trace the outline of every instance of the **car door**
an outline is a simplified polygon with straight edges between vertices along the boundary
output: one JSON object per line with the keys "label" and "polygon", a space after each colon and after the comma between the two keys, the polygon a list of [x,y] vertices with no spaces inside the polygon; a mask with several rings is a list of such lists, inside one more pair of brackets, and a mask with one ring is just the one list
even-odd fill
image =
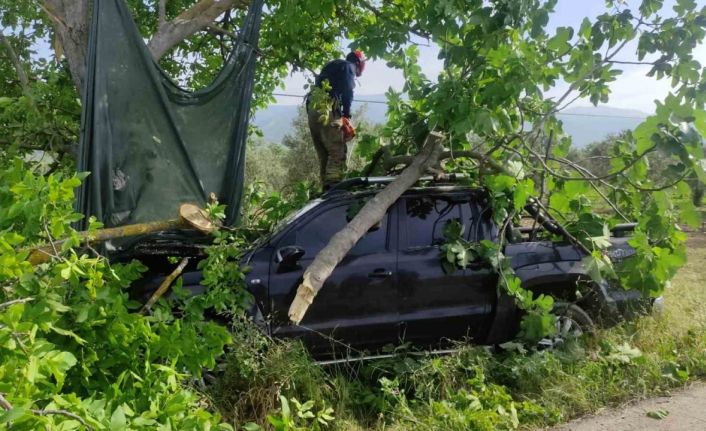
{"label": "car door", "polygon": [[441,265],[440,246],[444,241],[443,233],[444,225],[449,221],[455,219],[462,221],[467,231],[474,231],[478,215],[470,211],[468,194],[440,196],[410,196],[403,199],[403,207],[400,212],[400,246],[398,266],[400,287],[403,297],[401,305],[401,319],[404,323],[404,339],[415,343],[434,344],[443,339],[459,339],[467,336],[478,342],[482,342],[491,321],[495,299],[495,274],[487,265],[475,264],[466,269],[458,269],[452,274],[445,273]]}
{"label": "car door", "polygon": [[288,325],[287,312],[303,274],[321,249],[327,245],[332,236],[345,226],[360,203],[355,201],[325,203],[284,235],[275,246],[275,251],[288,246],[296,246],[305,251],[296,269],[282,271],[277,262],[276,251],[272,258],[269,283],[274,325],[273,335],[302,337],[305,343],[316,352],[336,350],[371,348],[398,340],[399,294],[397,283],[397,272],[396,227],[388,214],[360,240],[334,270],[313,302],[299,326]]}

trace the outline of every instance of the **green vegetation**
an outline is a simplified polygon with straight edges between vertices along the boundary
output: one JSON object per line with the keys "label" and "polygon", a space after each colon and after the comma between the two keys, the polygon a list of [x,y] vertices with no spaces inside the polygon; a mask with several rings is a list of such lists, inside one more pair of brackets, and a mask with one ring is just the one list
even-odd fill
{"label": "green vegetation", "polygon": [[[80,241],[69,225],[82,217],[72,211],[74,188],[80,184],[79,177],[54,174],[43,176],[34,174],[17,158],[0,166],[0,396],[0,423],[19,430],[52,429],[154,429],[159,423],[177,429],[203,429],[220,424],[219,415],[209,410],[206,398],[188,384],[200,375],[203,368],[213,368],[231,338],[224,327],[204,319],[201,301],[215,299],[211,292],[203,298],[184,299],[181,317],[174,317],[168,304],[161,304],[150,317],[139,313],[140,304],[129,299],[127,289],[145,268],[140,263],[110,264],[105,258],[73,250]],[[52,262],[34,267],[27,261],[29,246],[66,237],[70,239],[54,250]],[[235,312],[234,295],[217,296],[216,301],[210,303]]]}

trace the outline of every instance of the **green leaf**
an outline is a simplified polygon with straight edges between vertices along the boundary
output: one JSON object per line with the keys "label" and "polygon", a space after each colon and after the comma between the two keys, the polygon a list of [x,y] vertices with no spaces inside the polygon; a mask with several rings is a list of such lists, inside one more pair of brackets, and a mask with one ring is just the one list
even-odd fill
{"label": "green leaf", "polygon": [[69,265],[68,265],[60,271],[60,274],[63,279],[67,280],[71,277],[72,271],[72,267]]}
{"label": "green leaf", "polygon": [[118,406],[115,410],[111,416],[110,425],[110,431],[121,431],[127,429],[127,421],[125,413],[122,406]]}
{"label": "green leaf", "polygon": [[653,116],[642,122],[634,131],[633,135],[636,141],[636,148],[638,155],[642,155],[650,148],[655,145],[651,137],[658,132],[657,128],[659,121],[657,117]]}
{"label": "green leaf", "polygon": [[547,336],[552,334],[556,331],[555,322],[556,317],[550,314],[528,313],[523,316],[520,324],[522,337],[531,342],[535,342]]}
{"label": "green leaf", "polygon": [[527,202],[528,198],[535,194],[534,183],[532,179],[528,178],[524,180],[519,182],[516,187],[513,193],[513,205],[516,211],[520,211],[524,207]]}
{"label": "green leaf", "polygon": [[637,348],[630,345],[626,342],[613,349],[613,351],[607,356],[607,360],[623,364],[629,364],[634,360],[638,358],[642,357],[642,352]]}
{"label": "green leaf", "polygon": [[453,263],[448,260],[442,260],[441,264],[443,269],[446,274],[451,274],[455,273],[456,269],[457,269],[455,263]]}
{"label": "green leaf", "polygon": [[653,419],[660,420],[664,419],[665,418],[669,415],[669,412],[665,409],[660,409],[656,410],[647,412],[647,416]]}
{"label": "green leaf", "polygon": [[64,352],[54,351],[47,354],[44,358],[44,363],[55,378],[59,387],[63,386],[66,371],[76,365],[77,361],[74,355],[69,352]]}
{"label": "green leaf", "polygon": [[446,222],[443,228],[443,234],[445,238],[448,242],[454,241],[463,238],[463,234],[465,229],[464,225],[460,223],[457,219],[451,219]]}
{"label": "green leaf", "polygon": [[75,332],[56,327],[52,324],[48,325],[52,331],[57,333],[61,335],[67,336],[73,338],[77,343],[81,345],[86,344],[86,340],[77,335]]}
{"label": "green leaf", "polygon": [[285,419],[291,417],[291,412],[290,407],[288,401],[284,396],[280,395],[280,401],[281,405],[282,415]]}
{"label": "green leaf", "polygon": [[682,205],[680,213],[680,219],[686,224],[690,227],[696,229],[701,226],[702,219],[700,214],[694,206],[690,201],[685,201]]}
{"label": "green leaf", "polygon": [[38,357],[33,355],[28,358],[29,360],[26,368],[25,377],[29,383],[34,383],[38,372],[39,366]]}
{"label": "green leaf", "polygon": [[547,48],[553,51],[556,51],[563,54],[564,52],[569,50],[571,46],[569,42],[573,35],[573,28],[569,27],[559,27],[555,36],[548,40],[547,44]]}
{"label": "green leaf", "polygon": [[22,407],[13,406],[13,408],[9,410],[0,409],[0,424],[7,424],[16,421],[24,416],[30,412]]}

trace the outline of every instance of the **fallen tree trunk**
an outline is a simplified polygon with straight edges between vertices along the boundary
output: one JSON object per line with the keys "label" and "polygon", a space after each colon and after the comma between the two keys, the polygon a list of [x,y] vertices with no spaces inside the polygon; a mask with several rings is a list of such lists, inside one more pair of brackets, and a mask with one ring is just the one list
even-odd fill
{"label": "fallen tree trunk", "polygon": [[410,165],[391,183],[373,197],[344,228],[333,236],[325,248],[318,253],[314,260],[304,273],[302,282],[297,289],[297,293],[289,309],[289,318],[294,324],[299,324],[303,318],[315,297],[335,268],[360,239],[377,223],[382,219],[390,206],[408,189],[415,183],[428,168],[436,165],[442,150],[443,135],[432,131],[427,137],[423,148],[413,159]]}

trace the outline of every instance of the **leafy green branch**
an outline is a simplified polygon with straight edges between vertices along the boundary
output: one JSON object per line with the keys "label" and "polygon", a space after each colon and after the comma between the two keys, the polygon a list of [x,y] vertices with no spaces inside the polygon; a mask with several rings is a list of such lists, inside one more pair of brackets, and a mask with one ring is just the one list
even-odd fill
{"label": "leafy green branch", "polygon": [[[444,227],[445,242],[441,247],[441,262],[444,269],[447,273],[451,273],[458,268],[467,268],[472,264],[488,264],[498,274],[498,294],[506,294],[512,298],[519,309],[525,312],[522,318],[521,325],[523,338],[533,342],[553,334],[555,330],[555,317],[552,313],[554,302],[551,296],[540,295],[535,298],[533,292],[522,287],[520,279],[515,275],[508,258],[503,254],[501,245],[488,240],[477,242],[467,241],[464,236],[464,226],[456,220],[449,220]],[[503,231],[508,226],[504,224]]]}

